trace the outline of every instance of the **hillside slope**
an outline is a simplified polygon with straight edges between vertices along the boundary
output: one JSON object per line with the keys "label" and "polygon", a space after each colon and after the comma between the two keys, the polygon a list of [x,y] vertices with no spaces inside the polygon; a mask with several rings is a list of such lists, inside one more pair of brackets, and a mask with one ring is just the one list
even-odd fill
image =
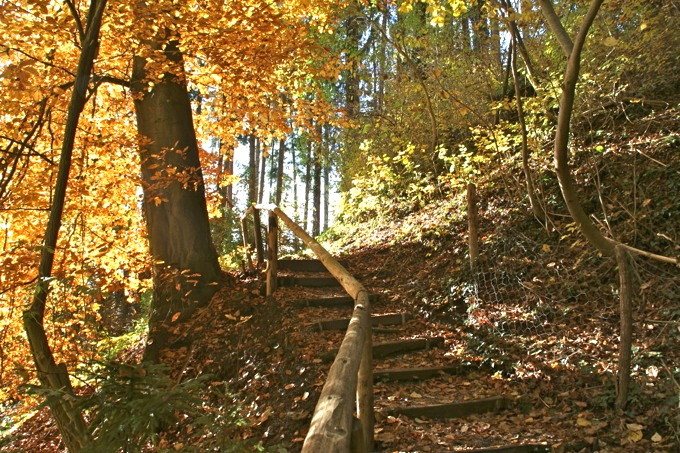
{"label": "hillside slope", "polygon": [[[635,259],[638,288],[634,314],[633,384],[627,409],[620,415],[614,409],[618,347],[618,276],[615,261],[599,256],[579,235],[566,213],[552,172],[537,175],[552,220],[546,229],[530,214],[523,192],[519,167],[497,166],[478,179],[481,257],[476,272],[470,271],[467,254],[467,224],[464,194],[454,192],[400,216],[387,216],[368,222],[340,225],[326,235],[330,247],[348,263],[348,267],[379,299],[375,311],[409,313],[414,316],[398,334],[405,338],[429,333],[446,339],[437,354],[425,352],[416,359],[428,364],[465,364],[467,375],[437,380],[405,395],[382,383],[376,386],[377,447],[379,451],[454,451],[513,444],[523,439],[557,446],[555,451],[677,451],[680,446],[680,368],[680,276],[676,267],[642,258]],[[212,389],[226,386],[231,393],[213,393],[204,406],[215,415],[234,409],[240,423],[196,437],[192,418],[186,418],[160,432],[158,448],[149,446],[147,451],[225,451],[238,440],[244,452],[260,446],[274,452],[299,451],[329,365],[323,358],[336,347],[343,333],[314,333],[309,327],[313,321],[338,315],[332,308],[302,313],[291,301],[308,296],[300,289],[285,289],[272,298],[263,297],[257,276],[240,275],[215,296],[210,306],[177,328],[189,345],[164,356],[177,382],[203,376]],[[676,109],[647,116],[604,140],[579,150],[575,165],[585,204],[616,238],[659,254],[680,254],[680,117]],[[441,399],[444,392],[454,392],[462,399],[472,399],[502,390],[518,402],[504,414],[436,422],[385,413],[385,401]],[[62,451],[57,432],[45,410],[26,423],[3,447],[3,451]],[[132,361],[141,351],[141,344],[120,356],[122,362]],[[389,359],[390,366],[408,365],[406,358]]]}

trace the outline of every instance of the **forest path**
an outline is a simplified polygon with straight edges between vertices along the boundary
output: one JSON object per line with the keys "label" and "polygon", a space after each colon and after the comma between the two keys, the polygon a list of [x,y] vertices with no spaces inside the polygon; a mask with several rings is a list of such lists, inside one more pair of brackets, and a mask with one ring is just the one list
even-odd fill
{"label": "forest path", "polygon": [[[493,373],[497,370],[483,370],[481,365],[460,362],[451,351],[449,335],[431,328],[423,318],[395,309],[387,294],[372,295],[375,417],[375,451],[459,451],[520,453],[551,451],[551,446],[518,430],[513,437],[517,442],[510,445],[492,435],[484,439],[485,428],[497,423],[491,415],[510,412],[519,422],[529,419],[529,408],[523,407],[517,392],[505,384],[480,389],[476,384],[480,373]],[[279,260],[279,286],[288,288],[295,287],[305,296],[290,302],[300,309],[298,317],[304,324],[304,330],[315,332],[314,337],[328,346],[315,360],[327,364],[332,362],[350,318],[353,302],[318,260]],[[478,433],[474,448],[470,450],[469,434]],[[514,415],[519,411],[528,415]]]}

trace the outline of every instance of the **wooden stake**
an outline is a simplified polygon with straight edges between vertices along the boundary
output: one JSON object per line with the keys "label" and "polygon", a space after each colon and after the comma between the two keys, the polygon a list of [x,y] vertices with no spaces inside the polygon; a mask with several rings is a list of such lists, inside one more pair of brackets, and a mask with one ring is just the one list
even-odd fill
{"label": "wooden stake", "polygon": [[270,297],[277,288],[278,252],[278,224],[276,215],[273,211],[269,211],[268,217],[267,252],[267,262],[266,287],[266,295]]}
{"label": "wooden stake", "polygon": [[633,288],[633,276],[631,258],[629,254],[622,245],[616,245],[615,250],[619,271],[620,287],[619,293],[620,305],[620,335],[619,358],[618,381],[618,389],[616,401],[616,409],[622,412],[627,403],[628,394],[630,379],[632,348],[632,310]]}

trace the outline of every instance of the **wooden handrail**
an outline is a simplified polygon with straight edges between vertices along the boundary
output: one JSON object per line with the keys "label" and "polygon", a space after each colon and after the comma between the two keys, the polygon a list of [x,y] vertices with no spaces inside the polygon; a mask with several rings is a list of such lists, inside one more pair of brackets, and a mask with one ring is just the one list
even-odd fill
{"label": "wooden handrail", "polygon": [[[355,301],[353,313],[347,330],[331,368],[315,409],[307,436],[302,447],[302,453],[333,452],[362,452],[371,451],[373,447],[374,414],[372,360],[372,329],[370,319],[369,293],[330,253],[275,205],[255,205],[252,213],[259,209],[268,210],[270,228],[277,228],[276,217],[280,220],[313,251],[319,260]],[[267,282],[272,282],[272,286],[268,286],[268,293],[275,288],[276,274],[276,246],[273,242],[275,235],[271,231],[268,235],[268,255]],[[358,415],[360,429],[356,429],[353,417],[355,409]]]}

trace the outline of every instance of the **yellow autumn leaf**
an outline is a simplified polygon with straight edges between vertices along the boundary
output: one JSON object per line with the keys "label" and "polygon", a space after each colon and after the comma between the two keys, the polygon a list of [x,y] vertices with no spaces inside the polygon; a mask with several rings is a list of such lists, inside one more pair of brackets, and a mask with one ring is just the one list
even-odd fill
{"label": "yellow autumn leaf", "polygon": [[579,426],[585,427],[591,425],[591,422],[588,420],[582,417],[578,417],[580,418],[577,418],[576,423]]}
{"label": "yellow autumn leaf", "polygon": [[437,15],[433,17],[430,22],[431,25],[437,27],[443,27],[445,23],[443,15]]}
{"label": "yellow autumn leaf", "polygon": [[405,0],[398,8],[398,12],[403,13],[407,13],[413,10],[413,5],[411,0]]}
{"label": "yellow autumn leaf", "polygon": [[616,38],[609,36],[611,37],[607,37],[604,41],[604,45],[610,47],[614,47],[618,44],[618,40]]}
{"label": "yellow autumn leaf", "polygon": [[633,442],[637,442],[641,440],[643,438],[643,434],[642,431],[632,430],[628,430],[625,435],[626,438]]}

